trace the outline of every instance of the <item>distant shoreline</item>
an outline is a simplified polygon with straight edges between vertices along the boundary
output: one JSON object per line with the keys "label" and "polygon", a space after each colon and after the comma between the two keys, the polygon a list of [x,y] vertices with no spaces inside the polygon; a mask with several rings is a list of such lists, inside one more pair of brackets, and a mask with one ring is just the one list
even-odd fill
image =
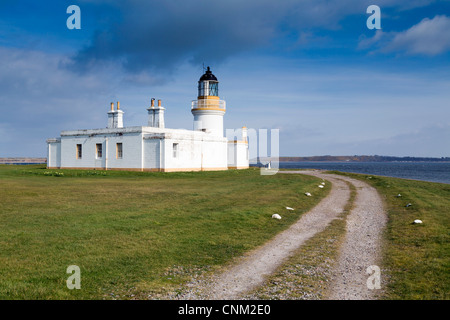
{"label": "distant shoreline", "polygon": [[7,158],[0,158],[0,164],[43,164],[47,163],[47,159],[45,158],[40,158],[20,157],[9,157]]}
{"label": "distant shoreline", "polygon": [[[356,173],[372,175],[377,175],[401,178],[443,183],[450,184],[450,162],[446,161],[380,161],[376,162],[362,161],[300,161],[296,162],[290,161],[281,161],[279,162],[271,161],[271,168],[288,169],[317,169],[331,171],[335,171]],[[256,167],[261,166],[267,166],[264,162],[256,165]]]}
{"label": "distant shoreline", "polygon": [[[323,156],[293,157],[284,156],[277,158],[265,157],[255,158],[250,160],[251,165],[264,164],[268,163],[269,161],[276,162],[344,162],[342,163],[351,162],[446,162],[444,163],[450,162],[450,157],[407,157],[379,156],[378,155],[370,156],[332,156],[327,155]],[[0,164],[46,164],[48,159],[40,157],[5,157],[0,159]]]}
{"label": "distant shoreline", "polygon": [[450,162],[450,157],[413,157],[409,156],[405,157],[381,156],[376,155],[374,156],[331,156],[328,155],[324,156],[295,157],[285,157],[285,156],[277,158],[263,157],[257,159],[253,159],[252,163],[256,160],[261,163],[270,161],[289,162]]}

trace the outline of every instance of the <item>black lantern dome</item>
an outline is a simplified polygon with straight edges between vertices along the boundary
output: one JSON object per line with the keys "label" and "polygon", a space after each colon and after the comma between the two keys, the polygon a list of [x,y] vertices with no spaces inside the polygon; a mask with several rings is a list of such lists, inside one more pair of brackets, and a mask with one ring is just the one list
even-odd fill
{"label": "black lantern dome", "polygon": [[211,71],[209,66],[208,66],[206,71],[201,77],[198,83],[198,97],[204,97],[202,98],[213,97],[218,97],[218,83],[219,83],[217,79]]}
{"label": "black lantern dome", "polygon": [[212,73],[209,66],[208,66],[206,71],[201,77],[199,81],[218,81],[214,74],[212,74]]}

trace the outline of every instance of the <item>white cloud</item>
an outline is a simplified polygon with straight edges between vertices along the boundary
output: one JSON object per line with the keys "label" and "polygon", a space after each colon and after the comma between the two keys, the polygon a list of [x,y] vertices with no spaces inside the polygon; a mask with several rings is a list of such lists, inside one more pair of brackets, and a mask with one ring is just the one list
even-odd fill
{"label": "white cloud", "polygon": [[432,19],[426,18],[417,24],[406,30],[401,32],[384,32],[380,30],[371,38],[362,37],[358,45],[358,49],[366,49],[376,47],[375,52],[400,52],[409,55],[418,55],[435,56],[450,51],[450,18],[444,15],[437,15]]}
{"label": "white cloud", "polygon": [[385,50],[390,51],[404,51],[409,54],[421,54],[433,56],[450,50],[450,19],[446,16],[437,16],[432,19],[425,18],[420,23],[401,33],[397,33]]}
{"label": "white cloud", "polygon": [[102,126],[105,122],[101,117],[104,111],[108,109],[108,103],[111,98],[116,98],[113,93],[117,82],[114,78],[106,74],[94,73],[87,75],[78,75],[58,66],[66,58],[62,55],[21,49],[0,47],[0,99],[2,114],[0,121],[0,135],[9,138],[0,140],[0,152],[7,156],[44,156],[46,151],[45,139],[50,137],[57,136],[62,129]]}

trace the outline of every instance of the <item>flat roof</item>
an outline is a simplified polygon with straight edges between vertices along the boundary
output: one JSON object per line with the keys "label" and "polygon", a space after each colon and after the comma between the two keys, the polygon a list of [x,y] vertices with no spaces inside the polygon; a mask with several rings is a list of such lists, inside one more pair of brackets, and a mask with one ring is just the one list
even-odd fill
{"label": "flat roof", "polygon": [[[160,139],[161,138],[170,138],[171,135],[176,135],[178,139],[182,136],[188,137],[190,139],[199,139],[226,140],[226,137],[219,137],[206,132],[200,131],[191,130],[183,129],[177,129],[161,128],[145,126],[132,126],[134,127],[114,128],[86,129],[76,130],[67,130],[61,132],[61,137],[91,136],[110,134],[126,134],[141,133],[145,135],[153,136],[157,135],[161,135]],[[49,141],[54,139],[48,139],[47,142],[51,142]]]}

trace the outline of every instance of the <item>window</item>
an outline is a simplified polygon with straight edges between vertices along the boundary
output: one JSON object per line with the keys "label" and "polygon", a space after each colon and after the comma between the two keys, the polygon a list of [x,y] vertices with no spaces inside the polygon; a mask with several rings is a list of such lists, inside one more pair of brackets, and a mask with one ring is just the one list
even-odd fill
{"label": "window", "polygon": [[173,143],[173,158],[177,158],[178,156],[178,143]]}
{"label": "window", "polygon": [[198,96],[205,96],[209,93],[207,92],[208,90],[208,83],[204,81],[200,81],[202,82],[199,82],[198,89]]}
{"label": "window", "polygon": [[210,82],[209,85],[209,95],[212,96],[218,96],[218,82]]}
{"label": "window", "polygon": [[118,159],[122,159],[123,155],[123,147],[122,143],[117,143],[116,146],[116,158]]}
{"label": "window", "polygon": [[200,81],[198,87],[198,96],[218,96],[218,82],[216,81]]}
{"label": "window", "polygon": [[81,159],[82,157],[82,146],[81,144],[77,144],[76,147],[76,157],[77,159]]}
{"label": "window", "polygon": [[102,144],[96,144],[96,157],[98,158],[102,158]]}

